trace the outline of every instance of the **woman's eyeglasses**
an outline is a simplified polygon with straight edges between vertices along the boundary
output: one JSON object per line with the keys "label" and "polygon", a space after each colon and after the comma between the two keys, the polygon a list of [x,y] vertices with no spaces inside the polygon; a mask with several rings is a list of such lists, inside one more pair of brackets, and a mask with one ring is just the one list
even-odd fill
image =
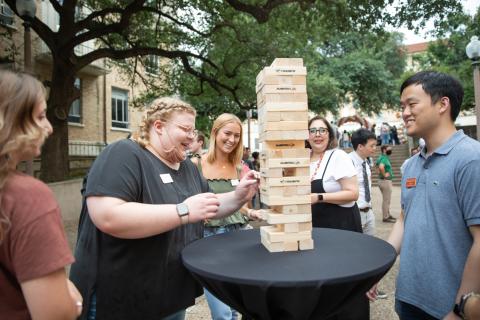
{"label": "woman's eyeglasses", "polygon": [[328,129],[327,128],[317,127],[319,128],[311,127],[313,128],[309,128],[309,134],[312,135],[316,135],[318,132],[320,135],[324,135],[328,133]]}
{"label": "woman's eyeglasses", "polygon": [[173,123],[178,127],[184,131],[184,132],[188,134],[189,137],[195,139],[198,135],[198,130],[194,129],[188,127],[173,121],[170,121]]}

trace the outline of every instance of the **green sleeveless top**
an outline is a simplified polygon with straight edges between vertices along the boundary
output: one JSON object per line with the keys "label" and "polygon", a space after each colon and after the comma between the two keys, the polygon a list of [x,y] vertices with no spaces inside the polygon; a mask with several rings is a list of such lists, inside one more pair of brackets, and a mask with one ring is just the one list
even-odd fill
{"label": "green sleeveless top", "polygon": [[[248,223],[248,218],[242,214],[238,210],[236,212],[228,216],[221,219],[212,219],[208,220],[205,224],[206,227],[218,227],[225,226],[233,224],[244,224]],[[212,192],[216,194],[229,192],[234,190],[236,186],[232,186],[232,180],[228,179],[207,179],[208,184],[212,191]],[[203,174],[201,163],[201,159],[198,160],[197,166],[200,172]],[[237,167],[237,178],[240,179],[240,175],[241,169]]]}

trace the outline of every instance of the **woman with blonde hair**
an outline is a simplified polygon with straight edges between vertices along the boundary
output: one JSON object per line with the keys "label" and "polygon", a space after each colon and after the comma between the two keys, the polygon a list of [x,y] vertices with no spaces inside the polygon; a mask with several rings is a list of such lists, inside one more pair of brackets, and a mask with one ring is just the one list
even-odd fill
{"label": "woman with blonde hair", "polygon": [[75,319],[82,310],[82,298],[74,286],[67,278],[65,269],[73,260],[63,229],[59,207],[50,189],[43,182],[15,170],[20,161],[31,160],[40,155],[41,148],[45,140],[52,132],[52,127],[46,117],[45,91],[40,82],[31,76],[24,74],[18,74],[8,71],[0,71],[0,316],[5,319]]}
{"label": "woman with blonde hair", "polygon": [[89,172],[85,191],[86,207],[80,218],[79,233],[75,255],[77,260],[71,270],[71,277],[86,299],[85,311],[80,319],[170,319],[184,319],[185,309],[195,303],[195,298],[202,293],[201,287],[183,265],[180,254],[183,248],[191,242],[203,237],[203,222],[207,219],[222,218],[236,211],[256,193],[257,183],[253,173],[245,175],[234,191],[217,195],[213,193],[195,165],[186,156],[186,152],[197,135],[195,128],[196,111],[192,106],[178,99],[162,98],[154,100],[146,110],[138,133],[131,139],[125,139],[111,144],[98,156]]}
{"label": "woman with blonde hair", "polygon": [[[222,193],[234,190],[239,181],[250,169],[242,161],[243,150],[242,135],[242,127],[240,119],[236,116],[228,113],[224,113],[217,117],[214,122],[211,131],[209,148],[207,153],[203,155],[200,161],[195,161],[203,175],[207,179],[209,186],[214,193]],[[248,227],[249,218],[254,219],[260,219],[259,212],[250,208],[245,204],[240,209],[230,216],[220,219],[209,219],[205,222],[204,237],[236,230],[244,229]],[[236,319],[237,315],[235,311],[218,299],[205,289],[205,294],[211,311],[212,319],[217,320]]]}

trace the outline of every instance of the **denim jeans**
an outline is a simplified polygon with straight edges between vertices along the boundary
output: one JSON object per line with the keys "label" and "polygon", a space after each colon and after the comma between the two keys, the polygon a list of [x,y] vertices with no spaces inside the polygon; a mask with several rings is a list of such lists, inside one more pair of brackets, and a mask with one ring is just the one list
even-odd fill
{"label": "denim jeans", "polygon": [[[96,293],[94,292],[91,297],[90,303],[90,307],[88,311],[87,320],[96,320]],[[161,319],[162,320],[184,320],[185,318],[186,310],[182,310],[175,313]]]}
{"label": "denim jeans", "polygon": [[425,312],[421,309],[417,307],[397,299],[395,301],[395,310],[398,315],[400,320],[436,320],[438,319],[434,317]]}
{"label": "denim jeans", "polygon": [[[234,320],[238,319],[238,312],[233,309],[227,305],[217,298],[211,293],[206,289],[204,289],[204,293],[211,312],[212,320]],[[204,227],[204,237],[208,237],[216,234],[220,234],[236,230],[244,229],[248,225],[235,224],[229,225],[217,227]]]}

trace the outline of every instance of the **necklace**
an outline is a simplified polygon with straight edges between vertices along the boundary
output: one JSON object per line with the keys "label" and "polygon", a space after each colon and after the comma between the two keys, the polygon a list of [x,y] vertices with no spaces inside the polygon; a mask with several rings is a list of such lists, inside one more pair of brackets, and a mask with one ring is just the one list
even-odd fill
{"label": "necklace", "polygon": [[316,167],[312,176],[311,177],[311,181],[313,181],[316,175],[319,168],[325,152],[323,153],[322,153],[317,163]]}

